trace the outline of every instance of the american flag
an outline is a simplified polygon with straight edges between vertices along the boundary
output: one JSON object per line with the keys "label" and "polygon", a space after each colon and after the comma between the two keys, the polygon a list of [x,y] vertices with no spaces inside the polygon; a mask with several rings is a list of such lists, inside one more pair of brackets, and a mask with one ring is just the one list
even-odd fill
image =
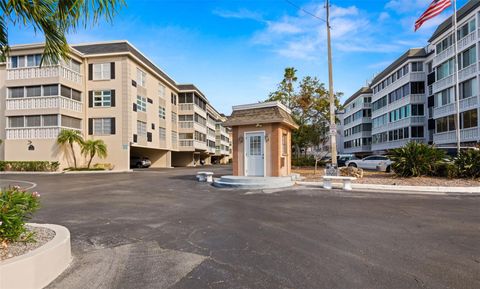
{"label": "american flag", "polygon": [[432,18],[440,14],[442,11],[451,6],[451,0],[434,0],[427,9],[420,17],[415,23],[415,31],[417,31],[423,24],[423,23]]}

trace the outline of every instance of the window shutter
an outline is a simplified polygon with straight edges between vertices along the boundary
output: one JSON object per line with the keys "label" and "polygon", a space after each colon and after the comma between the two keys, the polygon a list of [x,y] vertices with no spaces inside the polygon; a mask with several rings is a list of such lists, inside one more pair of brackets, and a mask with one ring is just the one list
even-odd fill
{"label": "window shutter", "polygon": [[151,126],[154,131],[155,129],[155,124],[153,123],[152,122]]}
{"label": "window shutter", "polygon": [[132,80],[132,86],[137,87],[137,84],[135,80]]}
{"label": "window shutter", "polygon": [[114,135],[116,134],[116,123],[115,119],[116,120],[115,118],[111,118],[111,134]]}
{"label": "window shutter", "polygon": [[152,142],[152,133],[151,132],[147,132],[147,140],[148,142]]}
{"label": "window shutter", "polygon": [[137,134],[133,134],[133,142],[136,143],[137,141]]}
{"label": "window shutter", "polygon": [[93,107],[93,91],[89,91],[88,98],[88,107]]}
{"label": "window shutter", "polygon": [[148,103],[149,103],[153,104],[153,100],[149,98],[147,98]]}
{"label": "window shutter", "polygon": [[133,111],[136,112],[137,110],[137,104],[135,103],[133,103]]}
{"label": "window shutter", "polygon": [[88,133],[89,135],[93,135],[93,118],[89,118],[88,121]]}
{"label": "window shutter", "polygon": [[115,100],[116,100],[115,98],[116,94],[115,96],[115,90],[111,90],[111,107],[115,107],[115,103],[116,105]]}
{"label": "window shutter", "polygon": [[92,80],[93,78],[93,64],[89,64],[88,67],[88,80]]}
{"label": "window shutter", "polygon": [[111,62],[111,79],[115,79],[115,62]]}

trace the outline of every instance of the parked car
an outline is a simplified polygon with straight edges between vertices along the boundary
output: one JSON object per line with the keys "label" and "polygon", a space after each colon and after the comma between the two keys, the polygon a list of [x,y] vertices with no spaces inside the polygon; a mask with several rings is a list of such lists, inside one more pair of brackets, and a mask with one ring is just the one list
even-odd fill
{"label": "parked car", "polygon": [[[346,166],[352,167],[356,167],[364,169],[372,170],[376,170],[379,165],[383,163],[390,163],[391,165],[391,161],[387,158],[389,157],[378,155],[372,155],[374,156],[369,156],[362,159],[358,159],[350,160],[346,162]],[[387,169],[390,169],[389,165]],[[385,167],[386,171],[387,167]]]}
{"label": "parked car", "polygon": [[386,159],[388,160],[382,161],[377,165],[376,169],[379,171],[387,172],[391,172],[391,168],[392,162],[390,159]]}
{"label": "parked car", "polygon": [[348,161],[358,159],[352,154],[341,154],[337,156],[337,166],[340,167],[346,166],[346,162]]}
{"label": "parked car", "polygon": [[147,168],[151,166],[151,161],[146,157],[142,157],[132,156],[130,159],[130,167],[143,168]]}

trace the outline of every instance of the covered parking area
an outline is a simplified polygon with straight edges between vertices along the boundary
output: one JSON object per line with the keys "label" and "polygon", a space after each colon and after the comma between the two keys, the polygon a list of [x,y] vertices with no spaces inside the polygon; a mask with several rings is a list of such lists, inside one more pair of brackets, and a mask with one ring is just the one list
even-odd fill
{"label": "covered parking area", "polygon": [[[136,157],[141,158],[147,157],[151,162],[151,168],[168,168],[172,167],[171,158],[172,158],[171,151],[167,150],[158,149],[141,147],[131,146],[130,151],[130,161]],[[131,162],[130,167],[135,166]]]}

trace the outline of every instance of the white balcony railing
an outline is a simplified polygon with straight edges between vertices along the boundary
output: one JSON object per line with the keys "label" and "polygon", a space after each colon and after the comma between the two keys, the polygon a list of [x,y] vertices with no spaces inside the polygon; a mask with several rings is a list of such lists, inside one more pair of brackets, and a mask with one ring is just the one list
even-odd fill
{"label": "white balcony railing", "polygon": [[471,65],[465,68],[464,68],[458,72],[458,77],[460,82],[461,82],[475,76],[477,71],[477,64],[475,63]]}
{"label": "white balcony railing", "polygon": [[421,143],[425,142],[425,138],[408,138],[406,139],[390,141],[382,143],[372,144],[371,148],[373,151],[386,150],[397,148],[401,147],[405,145],[409,142],[413,141]]}
{"label": "white balcony railing", "polygon": [[58,135],[62,129],[73,129],[71,128],[65,128],[56,126],[58,127],[35,127],[13,128],[6,128],[6,138],[10,140],[27,139],[55,139]]}
{"label": "white balcony railing", "polygon": [[[434,108],[433,113],[433,118],[438,118],[457,113],[456,112],[456,105],[455,103],[451,103],[446,105]],[[478,97],[476,96],[472,96],[472,97],[461,99],[459,105],[460,109],[460,113],[461,112],[476,108],[479,102],[478,101]]]}
{"label": "white balcony railing", "polygon": [[27,79],[44,78],[61,77],[67,80],[80,84],[82,83],[82,75],[79,73],[61,65],[55,66],[33,67],[15,68],[11,68],[7,69],[7,80],[20,80]]}
{"label": "white balcony railing", "polygon": [[180,140],[179,142],[179,146],[182,147],[193,147],[194,140]]}
{"label": "white balcony railing", "polygon": [[15,110],[38,109],[47,109],[54,108],[65,109],[77,112],[82,112],[83,108],[82,102],[60,96],[46,96],[42,97],[38,97],[16,98],[6,98],[6,110]]}
{"label": "white balcony railing", "polygon": [[179,106],[179,110],[182,111],[192,111],[193,109],[193,103],[180,103]]}
{"label": "white balcony railing", "polygon": [[476,31],[474,31],[472,32],[457,42],[457,47],[459,52],[469,47],[473,44],[474,44],[477,38]]}
{"label": "white balcony railing", "polygon": [[194,122],[192,121],[180,121],[179,124],[179,128],[182,129],[192,129],[194,125]]}
{"label": "white balcony railing", "polygon": [[453,57],[454,53],[454,46],[452,45],[435,56],[433,60],[433,66],[437,66],[439,64],[452,57]]}
{"label": "white balcony railing", "polygon": [[433,83],[433,93],[436,93],[449,87],[454,85],[454,76],[453,74],[451,75],[446,77],[442,79],[437,81],[438,82]]}
{"label": "white balcony railing", "polygon": [[[452,131],[440,133],[437,133],[433,135],[433,142],[436,144],[440,144],[455,143],[457,139],[456,135],[456,131]],[[462,142],[471,141],[477,141],[479,138],[479,131],[478,127],[473,127],[475,128],[461,129],[460,132],[460,139]]]}

